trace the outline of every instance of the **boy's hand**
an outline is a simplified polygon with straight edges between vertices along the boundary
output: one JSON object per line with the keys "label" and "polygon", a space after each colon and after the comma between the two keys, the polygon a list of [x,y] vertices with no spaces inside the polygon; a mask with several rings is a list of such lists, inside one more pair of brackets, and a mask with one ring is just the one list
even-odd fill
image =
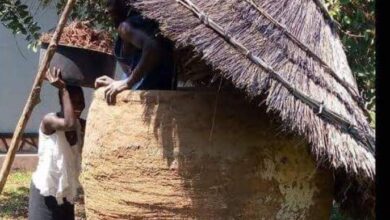
{"label": "boy's hand", "polygon": [[46,77],[51,85],[52,85],[58,88],[59,89],[65,88],[66,85],[64,81],[62,80],[61,75],[61,70],[57,68],[54,67],[51,71],[50,68],[47,72]]}

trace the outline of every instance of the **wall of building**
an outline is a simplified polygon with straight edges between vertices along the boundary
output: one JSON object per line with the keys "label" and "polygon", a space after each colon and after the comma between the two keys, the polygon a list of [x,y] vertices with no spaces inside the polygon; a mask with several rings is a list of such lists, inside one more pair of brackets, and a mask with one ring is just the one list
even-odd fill
{"label": "wall of building", "polygon": [[[22,36],[17,35],[15,36],[7,29],[2,25],[0,25],[0,133],[13,132],[21,114],[29,93],[38,68],[39,53],[35,53],[27,48],[27,43]],[[47,113],[59,110],[57,90],[46,83],[44,84],[41,95],[42,102],[35,108],[26,128],[26,132],[37,132],[41,118]],[[44,9],[38,9],[38,1],[34,0],[30,1],[25,1],[30,7],[35,19],[42,28],[43,32],[56,27],[58,19],[54,5]],[[84,89],[87,103],[87,107],[89,106],[93,90],[91,89]],[[83,116],[86,117],[86,110]]]}
{"label": "wall of building", "polygon": [[220,93],[216,102],[216,92],[164,92],[160,91],[140,92],[125,92],[119,95],[116,106],[108,106],[103,100],[103,90],[98,90],[91,106],[83,153],[83,164],[82,185],[84,186],[87,217],[91,219],[139,218],[162,219],[323,219],[329,220],[332,203],[333,181],[329,171],[319,169],[311,156],[307,145],[303,139],[283,133],[279,124],[261,109],[244,101],[242,96],[230,93]]}

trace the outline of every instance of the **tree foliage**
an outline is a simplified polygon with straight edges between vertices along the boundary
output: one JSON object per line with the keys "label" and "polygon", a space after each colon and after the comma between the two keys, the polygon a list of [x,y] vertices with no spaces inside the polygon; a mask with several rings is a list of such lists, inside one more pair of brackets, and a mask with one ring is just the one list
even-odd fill
{"label": "tree foliage", "polygon": [[375,77],[376,73],[375,68],[375,0],[326,0],[330,13],[341,25],[341,29],[339,32],[345,48],[349,63],[357,81],[359,88],[366,100],[368,110],[375,111]]}
{"label": "tree foliage", "polygon": [[[8,29],[15,35],[20,34],[25,36],[25,40],[29,42],[28,47],[36,51],[41,29],[30,12],[32,9],[27,6],[26,1],[24,3],[20,0],[0,0],[0,23]],[[80,19],[81,20],[89,20],[98,27],[108,30],[112,30],[108,20],[104,13],[104,0],[78,0],[75,4],[70,16],[70,20]],[[55,3],[57,10],[57,14],[61,13],[66,4],[67,0],[34,0],[40,3],[38,7],[45,8]]]}
{"label": "tree foliage", "polygon": [[[375,4],[374,0],[326,0],[326,3],[333,18],[338,21],[341,25],[340,35],[345,47],[349,63],[356,78],[358,83],[359,89],[367,101],[367,108],[374,112],[375,110],[375,70],[375,17],[374,12],[375,8]],[[15,34],[22,34],[26,36],[26,40],[36,46],[36,41],[39,36],[40,29],[29,12],[28,7],[19,0],[0,0],[0,22]],[[71,19],[89,20],[98,27],[108,30],[112,30],[104,13],[104,0],[78,0],[71,14]],[[39,0],[44,7],[50,4],[56,4],[58,13],[61,12],[67,0]]]}
{"label": "tree foliage", "polygon": [[29,47],[36,47],[37,41],[39,34],[40,28],[38,24],[34,20],[28,9],[28,7],[19,0],[0,0],[0,23],[10,30],[14,35],[21,34],[25,36],[26,41],[30,42]]}
{"label": "tree foliage", "polygon": [[[79,20],[87,20],[91,21],[94,25],[102,29],[108,30],[111,31],[113,30],[108,19],[107,20],[107,16],[104,12],[105,8],[104,4],[105,0],[85,0],[83,1],[76,1],[76,3],[71,13],[70,18],[72,20],[78,19]],[[56,4],[57,12],[60,13],[65,6],[67,0],[47,0],[45,1],[50,1],[57,2]]]}

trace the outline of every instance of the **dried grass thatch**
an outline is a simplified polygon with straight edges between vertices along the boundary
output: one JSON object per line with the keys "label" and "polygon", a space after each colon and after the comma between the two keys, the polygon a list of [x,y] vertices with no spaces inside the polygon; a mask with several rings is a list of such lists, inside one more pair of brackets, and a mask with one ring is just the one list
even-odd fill
{"label": "dried grass thatch", "polygon": [[[369,126],[362,101],[358,94],[356,82],[350,69],[342,46],[333,24],[320,0],[163,0],[127,0],[130,4],[145,16],[159,22],[162,34],[174,41],[185,66],[191,66],[191,72],[186,72],[194,81],[202,78],[211,79],[210,71],[204,71],[208,67],[233,83],[235,87],[245,90],[250,97],[255,98],[265,94],[268,111],[278,112],[285,126],[306,138],[311,145],[312,152],[321,164],[327,164],[334,169],[339,181],[349,180],[347,185],[341,183],[337,185],[341,191],[339,201],[343,203],[365,208],[356,209],[372,214],[375,202],[374,189],[375,165],[374,130]],[[352,182],[352,187],[348,186]]]}

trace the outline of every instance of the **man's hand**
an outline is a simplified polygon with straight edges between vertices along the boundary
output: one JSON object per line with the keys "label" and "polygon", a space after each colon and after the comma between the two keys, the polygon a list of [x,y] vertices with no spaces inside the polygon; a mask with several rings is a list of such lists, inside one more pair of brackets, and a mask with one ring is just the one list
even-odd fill
{"label": "man's hand", "polygon": [[57,68],[54,67],[53,69],[49,69],[46,74],[46,78],[49,82],[52,85],[58,88],[59,89],[65,88],[66,83],[62,80],[61,75],[61,70]]}
{"label": "man's hand", "polygon": [[107,86],[111,84],[113,81],[114,83],[114,79],[111,78],[105,75],[103,76],[102,76],[96,79],[95,82],[95,88],[97,88]]}
{"label": "man's hand", "polygon": [[115,98],[117,94],[129,88],[128,87],[128,86],[126,78],[125,80],[115,81],[111,82],[107,87],[104,92],[105,94],[105,98],[108,104],[114,104],[115,102]]}

